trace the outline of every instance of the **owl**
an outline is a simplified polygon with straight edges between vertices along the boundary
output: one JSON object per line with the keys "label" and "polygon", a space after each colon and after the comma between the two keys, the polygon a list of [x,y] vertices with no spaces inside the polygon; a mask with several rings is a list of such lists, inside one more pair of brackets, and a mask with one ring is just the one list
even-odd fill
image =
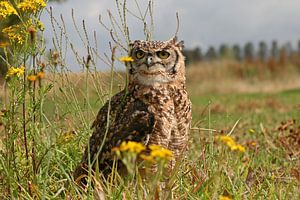
{"label": "owl", "polygon": [[108,174],[111,170],[113,162],[113,154],[112,149],[119,146],[124,141],[133,141],[142,143],[146,146],[153,144],[159,145],[172,151],[175,158],[170,162],[170,168],[174,167],[176,160],[186,151],[189,137],[189,129],[191,122],[191,104],[186,89],[184,56],[182,55],[183,41],[178,42],[176,37],[166,41],[149,41],[137,40],[129,45],[129,56],[133,58],[133,62],[126,62],[129,76],[129,82],[127,88],[116,94],[100,109],[95,120],[92,125],[93,133],[83,155],[81,162],[75,170],[74,175],[74,179],[78,182],[88,171],[88,165],[95,169],[97,164],[99,170],[104,174]]}

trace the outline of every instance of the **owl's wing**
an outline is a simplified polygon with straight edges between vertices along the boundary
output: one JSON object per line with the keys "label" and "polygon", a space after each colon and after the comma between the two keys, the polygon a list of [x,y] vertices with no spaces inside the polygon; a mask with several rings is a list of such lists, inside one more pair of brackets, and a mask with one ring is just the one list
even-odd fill
{"label": "owl's wing", "polygon": [[103,171],[108,170],[113,160],[113,156],[111,151],[113,147],[119,146],[124,141],[133,141],[145,143],[153,129],[154,123],[154,117],[153,113],[149,112],[147,106],[142,101],[133,98],[131,93],[127,93],[122,91],[111,98],[111,101],[106,103],[100,110],[92,126],[94,130],[88,145],[85,150],[81,163],[77,168],[74,173],[75,180],[83,174],[87,174],[87,169],[88,163],[94,164],[98,158],[99,170]]}

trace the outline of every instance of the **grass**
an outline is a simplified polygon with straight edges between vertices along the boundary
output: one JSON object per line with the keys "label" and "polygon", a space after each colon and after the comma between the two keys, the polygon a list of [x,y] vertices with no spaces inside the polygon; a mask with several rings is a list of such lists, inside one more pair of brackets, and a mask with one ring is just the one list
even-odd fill
{"label": "grass", "polygon": [[[198,128],[192,129],[190,149],[188,155],[190,159],[184,160],[176,174],[174,194],[178,199],[218,199],[220,195],[228,195],[235,199],[298,199],[299,177],[299,146],[291,146],[291,150],[280,143],[280,138],[290,134],[289,129],[297,130],[297,124],[292,125],[285,131],[277,131],[281,123],[295,118],[299,124],[300,114],[299,110],[300,90],[295,89],[273,92],[237,93],[227,93],[224,88],[222,93],[210,91],[199,96],[196,88],[191,85],[187,85],[193,105],[193,125]],[[91,132],[90,126],[98,110],[108,96],[107,85],[103,84],[103,93],[97,93],[95,87],[90,87],[88,100],[84,88],[85,75],[68,74],[69,79],[64,83],[58,80],[54,81],[50,74],[47,79],[55,85],[45,100],[44,106],[45,120],[37,141],[37,156],[41,161],[41,165],[37,175],[34,187],[34,195],[38,198],[64,198],[69,195],[73,197],[78,196],[76,187],[72,181],[72,172],[80,159],[84,148]],[[138,191],[131,191],[130,185],[123,184],[119,185],[105,185],[105,191],[110,191],[110,198],[117,199],[123,196],[130,198],[136,197]],[[231,135],[236,141],[246,147],[246,153],[231,151],[229,147],[214,138],[221,133],[229,133],[238,120]],[[106,73],[100,73],[99,76],[103,76],[102,80],[109,80]],[[21,159],[23,154],[21,146],[17,151],[22,156],[16,159]],[[1,186],[4,195],[6,190],[4,185]],[[89,81],[93,81],[93,76],[89,76]],[[119,86],[115,86],[114,92],[118,90]],[[18,197],[31,198],[25,195]],[[6,174],[2,172],[2,180]],[[23,194],[22,189],[17,196]],[[122,82],[121,78],[115,82]],[[228,85],[223,87],[228,89]],[[82,198],[86,198],[85,194]]]}
{"label": "grass", "polygon": [[[29,26],[21,24],[26,33],[22,37],[23,44],[10,40],[10,46],[5,49],[7,58],[3,58],[10,67],[24,65],[26,71],[19,77],[14,75],[5,81],[5,85],[1,85],[0,166],[0,199],[90,199],[105,192],[107,199],[164,199],[171,191],[159,191],[157,185],[163,176],[158,173],[151,179],[144,181],[138,178],[120,176],[115,172],[110,179],[103,181],[99,176],[89,176],[95,185],[84,191],[75,184],[72,174],[80,159],[92,131],[90,127],[100,107],[115,93],[124,87],[125,82],[124,73],[117,73],[113,70],[118,54],[124,54],[124,49],[116,53],[114,46],[111,46],[111,58],[105,54],[103,59],[96,47],[92,47],[84,23],[81,31],[76,27],[81,40],[87,48],[88,56],[81,58],[70,42],[64,26],[51,16],[54,33],[53,41],[56,51],[46,56],[43,38],[37,37],[37,30],[42,36],[42,30],[38,31],[39,17],[42,7],[37,7],[37,11],[20,11],[18,17],[24,22],[31,18],[35,21]],[[299,199],[300,173],[299,149],[300,129],[300,91],[299,66],[289,65],[269,68],[260,63],[248,64],[224,60],[210,63],[203,63],[187,68],[187,86],[193,105],[193,123],[189,148],[186,158],[179,162],[170,179],[166,181],[166,185],[172,187],[174,199],[219,199],[223,196],[232,199]],[[110,32],[116,45],[126,47],[129,37],[126,22],[127,7],[116,0],[118,13],[116,16],[109,12],[109,19],[115,32]],[[78,62],[83,68],[82,73],[70,73],[64,62],[65,43],[70,46]],[[152,20],[153,1],[149,1],[145,15],[140,11],[139,23],[146,24],[146,15]],[[97,67],[97,58],[111,68],[111,73],[96,72],[92,69]],[[46,72],[46,77],[32,81],[27,81],[28,75],[36,76],[40,72]],[[152,38],[153,24],[151,20],[151,27],[145,27],[145,36]],[[233,150],[239,145],[246,149]],[[126,42],[120,45],[123,36]]]}

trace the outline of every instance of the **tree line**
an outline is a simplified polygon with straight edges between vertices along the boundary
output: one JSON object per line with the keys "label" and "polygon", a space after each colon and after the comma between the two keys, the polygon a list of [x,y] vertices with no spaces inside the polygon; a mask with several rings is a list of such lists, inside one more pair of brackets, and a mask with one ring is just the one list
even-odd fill
{"label": "tree line", "polygon": [[236,44],[231,46],[226,44],[222,44],[217,48],[211,45],[205,52],[199,47],[192,49],[185,49],[183,53],[186,57],[186,63],[189,64],[205,61],[213,61],[226,59],[235,60],[239,62],[249,62],[247,63],[256,62],[266,63],[269,62],[274,62],[282,64],[293,63],[300,64],[300,39],[298,42],[295,49],[290,42],[280,45],[275,39],[269,44],[263,41],[259,42],[256,47],[253,42],[248,42],[244,45],[240,45]]}

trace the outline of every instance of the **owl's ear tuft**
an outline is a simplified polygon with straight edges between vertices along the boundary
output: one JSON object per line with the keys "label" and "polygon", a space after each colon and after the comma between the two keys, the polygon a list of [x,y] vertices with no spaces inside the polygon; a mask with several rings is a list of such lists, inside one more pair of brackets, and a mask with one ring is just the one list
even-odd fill
{"label": "owl's ear tuft", "polygon": [[129,43],[128,48],[128,53],[131,54],[132,49],[135,47],[138,42],[137,40],[133,41],[132,43],[132,41]]}
{"label": "owl's ear tuft", "polygon": [[176,45],[181,51],[184,47],[184,41],[182,40],[178,42],[177,41]]}
{"label": "owl's ear tuft", "polygon": [[184,48],[184,41],[180,40],[182,41],[178,41],[178,39],[176,35],[175,37],[174,37],[171,39],[170,40],[171,43],[176,46],[181,50]]}

